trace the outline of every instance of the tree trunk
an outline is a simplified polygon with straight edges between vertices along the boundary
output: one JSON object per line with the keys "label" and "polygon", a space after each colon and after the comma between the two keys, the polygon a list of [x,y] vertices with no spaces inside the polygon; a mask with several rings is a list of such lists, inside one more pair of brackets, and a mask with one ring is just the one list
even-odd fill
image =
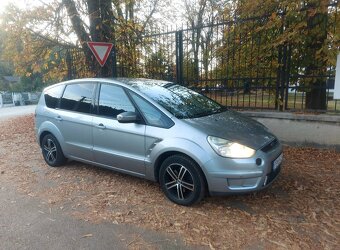
{"label": "tree trunk", "polygon": [[87,0],[88,11],[89,15],[90,33],[93,42],[94,41],[99,41],[100,37],[101,24],[100,13],[99,5],[99,1]]}
{"label": "tree trunk", "polygon": [[[89,16],[89,29],[90,33],[91,41],[96,42],[102,41],[101,40],[100,36],[101,24],[99,2],[97,1],[91,0],[87,0],[87,4]],[[97,76],[101,69],[100,65],[96,62],[96,60],[92,54],[91,57],[91,63],[90,67]]]}
{"label": "tree trunk", "polygon": [[311,110],[325,110],[327,109],[326,102],[327,104],[326,93],[325,82],[321,80],[322,81],[319,80],[312,85],[313,89],[312,89],[306,93],[306,104],[305,108]]}
{"label": "tree trunk", "polygon": [[307,26],[306,49],[307,49],[306,58],[307,63],[305,72],[307,77],[311,75],[310,82],[307,81],[308,91],[307,89],[306,97],[305,108],[311,110],[327,110],[326,89],[326,80],[325,76],[327,71],[327,66],[325,63],[326,54],[325,56],[324,53],[320,52],[325,44],[327,37],[327,1],[322,1],[318,4],[312,3],[308,5],[307,18]]}
{"label": "tree trunk", "polygon": [[66,8],[69,17],[70,17],[72,25],[79,41],[86,56],[87,56],[90,52],[86,43],[86,42],[90,40],[89,36],[85,29],[83,25],[83,23],[77,10],[75,4],[73,0],[62,0],[62,2]]}
{"label": "tree trunk", "polygon": [[[194,58],[194,67],[193,71],[194,75],[193,77],[194,82],[191,84],[198,84],[200,76],[199,73],[199,57],[198,59],[200,43],[201,33],[201,28],[199,27],[197,27],[195,32],[195,30],[192,31],[192,42]],[[193,24],[193,28],[195,28],[194,26]]]}
{"label": "tree trunk", "polygon": [[84,25],[76,8],[74,0],[62,0],[62,2],[65,6],[67,10],[68,16],[70,17],[73,28],[79,40],[86,58],[86,61],[90,68],[96,76],[105,77],[112,76],[113,67],[113,63],[112,56],[109,57],[105,65],[102,67],[96,62],[94,57],[92,53],[88,47],[86,42],[90,41],[101,42],[114,42],[113,22],[112,5],[110,0],[103,0],[99,1],[95,0],[86,0],[88,9],[90,25],[89,29],[90,33],[89,35],[86,31]]}
{"label": "tree trunk", "polygon": [[[101,35],[100,37],[101,41],[105,42],[109,42],[114,44],[113,51],[114,54],[115,52],[115,43],[114,38],[115,40],[114,31],[114,20],[112,8],[111,0],[101,0],[99,8],[100,8],[101,20]],[[113,67],[117,67],[116,66],[111,53],[111,54],[107,60],[106,64],[102,67],[101,72],[101,76],[104,77],[112,77],[113,75]]]}

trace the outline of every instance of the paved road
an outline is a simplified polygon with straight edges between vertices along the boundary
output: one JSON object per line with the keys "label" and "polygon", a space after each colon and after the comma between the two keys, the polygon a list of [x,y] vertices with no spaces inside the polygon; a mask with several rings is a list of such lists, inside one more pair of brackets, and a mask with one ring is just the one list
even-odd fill
{"label": "paved road", "polygon": [[8,119],[14,117],[30,114],[34,113],[36,105],[30,105],[26,106],[20,106],[6,107],[0,108],[0,120]]}
{"label": "paved road", "polygon": [[[189,249],[178,236],[171,235],[129,225],[119,225],[107,223],[94,224],[74,218],[58,208],[50,207],[48,203],[39,199],[18,193],[16,189],[16,184],[7,180],[6,175],[1,170],[0,175],[0,249],[12,250],[13,249],[49,249],[53,250],[66,249],[141,249],[149,248],[166,249]],[[9,119],[13,117],[33,113],[35,106],[20,107],[4,108],[0,109],[0,120]]]}
{"label": "paved road", "polygon": [[88,222],[76,219],[62,213],[59,209],[55,208],[51,210],[47,204],[35,198],[22,195],[17,193],[12,186],[5,182],[0,178],[1,182],[0,195],[0,249],[59,249],[124,249],[133,248],[144,249],[149,247],[164,249],[187,249],[182,241],[162,233],[127,225],[118,225],[106,223],[96,224],[92,224]]}
{"label": "paved road", "polygon": [[149,247],[164,249],[186,249],[183,242],[168,235],[153,231],[128,225],[118,225],[106,223],[97,224],[75,219],[70,216],[65,214],[57,208],[51,209],[46,203],[35,198],[19,194],[10,184],[2,180],[0,175],[1,184],[0,191],[0,249],[68,249],[122,249],[135,248],[144,249]]}

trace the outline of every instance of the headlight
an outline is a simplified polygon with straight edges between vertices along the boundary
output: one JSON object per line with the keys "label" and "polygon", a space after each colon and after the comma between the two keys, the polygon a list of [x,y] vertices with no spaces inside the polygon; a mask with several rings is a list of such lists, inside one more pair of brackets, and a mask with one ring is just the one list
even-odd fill
{"label": "headlight", "polygon": [[254,155],[255,154],[255,150],[241,144],[224,139],[216,137],[210,136],[207,137],[208,141],[211,146],[217,154],[223,157],[236,158],[248,158]]}

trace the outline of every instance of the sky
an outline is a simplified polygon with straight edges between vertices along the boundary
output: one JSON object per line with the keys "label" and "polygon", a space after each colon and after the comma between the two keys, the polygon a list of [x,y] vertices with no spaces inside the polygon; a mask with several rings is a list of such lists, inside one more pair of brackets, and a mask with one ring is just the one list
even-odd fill
{"label": "sky", "polygon": [[4,13],[3,12],[8,4],[13,4],[18,7],[22,9],[27,8],[27,6],[31,6],[35,4],[39,4],[40,0],[0,0],[0,13]]}
{"label": "sky", "polygon": [[1,0],[0,7],[0,13],[4,13],[3,12],[8,4],[12,3],[13,4],[16,6],[21,7],[19,8],[24,8],[26,4],[27,0]]}
{"label": "sky", "polygon": [[[32,5],[35,1],[36,5],[39,5],[41,3],[47,3],[50,1],[48,0],[0,0],[0,13],[3,12],[3,11],[7,5],[11,3],[21,8],[25,8],[26,6],[27,5]],[[175,0],[171,1],[171,7],[175,9],[177,11],[181,11],[182,5],[182,0]]]}

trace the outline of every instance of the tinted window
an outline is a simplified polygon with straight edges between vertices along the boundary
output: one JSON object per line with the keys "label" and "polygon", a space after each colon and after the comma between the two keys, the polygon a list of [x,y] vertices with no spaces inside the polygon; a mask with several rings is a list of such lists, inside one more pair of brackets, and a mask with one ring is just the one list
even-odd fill
{"label": "tinted window", "polygon": [[140,109],[140,110],[144,117],[147,121],[149,125],[168,128],[172,126],[173,124],[172,120],[170,119],[155,107],[153,105],[146,101],[142,98],[134,93],[130,92],[132,97]]}
{"label": "tinted window", "polygon": [[175,84],[169,84],[162,86],[161,85],[149,84],[138,84],[132,86],[150,97],[166,109],[171,113],[178,118],[192,118],[210,115],[216,113],[222,112],[227,109],[210,99],[200,94],[185,87]]}
{"label": "tinted window", "polygon": [[95,84],[90,83],[86,83],[84,84],[75,84],[67,85],[60,103],[60,108],[63,109],[80,112],[85,113],[89,113],[91,112],[91,108],[92,98],[95,86]]}
{"label": "tinted window", "polygon": [[57,108],[58,102],[60,97],[61,97],[64,87],[64,85],[60,85],[53,87],[47,90],[44,95],[46,106],[53,109]]}
{"label": "tinted window", "polygon": [[122,88],[118,86],[108,85],[102,84],[101,86],[99,100],[99,105],[98,109],[99,115],[111,117],[116,118],[117,115],[121,113],[126,111],[130,111],[135,112],[135,108]]}

